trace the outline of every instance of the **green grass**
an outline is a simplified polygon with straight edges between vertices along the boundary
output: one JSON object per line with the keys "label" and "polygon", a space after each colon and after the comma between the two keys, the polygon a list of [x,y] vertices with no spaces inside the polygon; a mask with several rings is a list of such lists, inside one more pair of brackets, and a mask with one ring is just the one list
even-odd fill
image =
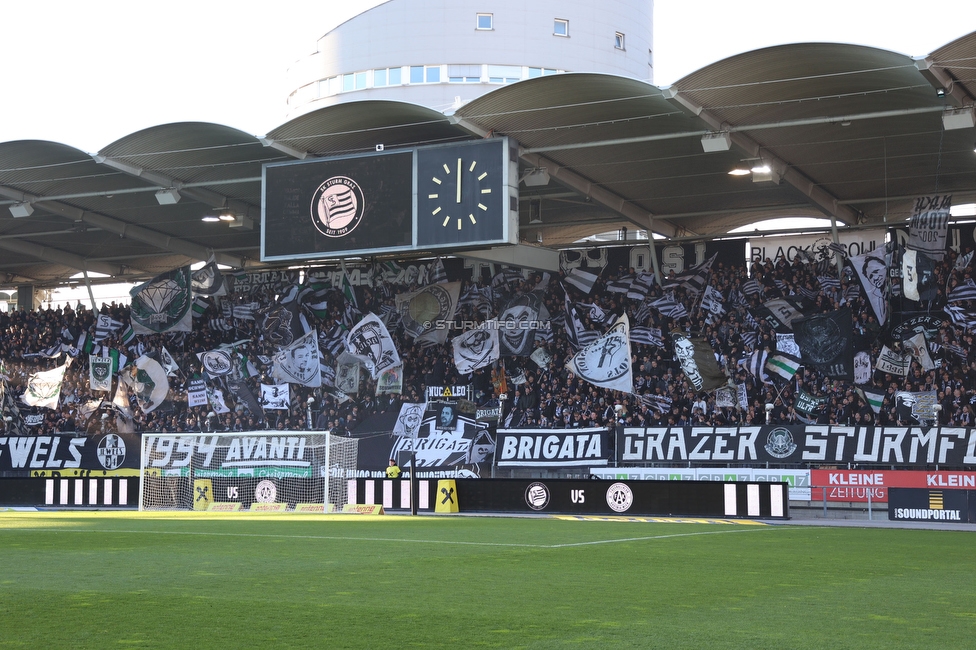
{"label": "green grass", "polygon": [[288,516],[121,513],[0,513],[0,648],[34,647],[320,647],[657,648],[972,648],[976,642],[976,539],[972,532],[542,519],[439,517]]}

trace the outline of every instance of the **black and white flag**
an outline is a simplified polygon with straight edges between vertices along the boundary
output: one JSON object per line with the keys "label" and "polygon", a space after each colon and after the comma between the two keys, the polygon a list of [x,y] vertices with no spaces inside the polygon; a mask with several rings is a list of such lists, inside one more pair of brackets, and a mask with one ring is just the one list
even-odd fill
{"label": "black and white flag", "polygon": [[629,319],[624,313],[609,330],[595,341],[578,352],[567,364],[567,368],[582,379],[597,386],[627,393],[633,393],[633,376],[631,362],[629,331]]}
{"label": "black and white flag", "polygon": [[369,313],[350,330],[345,342],[346,350],[355,357],[361,360],[370,373],[373,379],[377,378],[384,370],[398,366],[402,363],[394,342],[382,321],[374,313]]}
{"label": "black and white flag", "polygon": [[888,319],[889,307],[887,297],[888,276],[886,262],[883,249],[877,249],[859,256],[849,257],[848,262],[854,270],[861,284],[878,321],[879,325],[884,325]]}
{"label": "black and white flag", "polygon": [[799,348],[804,364],[816,369],[828,377],[853,381],[853,325],[850,307],[845,307],[835,311],[799,319],[793,321],[794,337]]}
{"label": "black and white flag", "polygon": [[289,345],[280,349],[273,357],[273,365],[272,376],[280,382],[293,383],[311,387],[321,387],[320,353],[318,348],[316,331],[314,329]]}
{"label": "black and white flag", "polygon": [[455,315],[461,284],[460,282],[447,282],[428,285],[418,291],[396,295],[396,306],[406,333],[419,340],[425,340],[441,344],[445,342]]}
{"label": "black and white flag", "polygon": [[196,271],[192,272],[191,279],[192,292],[199,295],[214,296],[223,296],[227,294],[227,288],[222,275],[214,258],[212,258],[201,268]]}
{"label": "black and white flag", "polygon": [[693,339],[678,331],[672,331],[670,335],[674,346],[675,357],[686,377],[698,392],[711,391],[727,383],[727,378],[718,365],[714,352],[708,342],[702,339]]}
{"label": "black and white flag", "polygon": [[952,194],[917,197],[909,223],[909,239],[907,245],[908,249],[923,252],[938,261],[942,260],[946,252],[947,244],[948,225],[952,201]]}
{"label": "black and white flag", "polygon": [[206,372],[209,377],[218,377],[230,374],[234,367],[232,350],[222,348],[196,354]]}
{"label": "black and white flag", "polygon": [[914,301],[927,301],[935,298],[938,290],[935,273],[935,261],[923,252],[912,250],[906,250],[902,256],[903,295],[908,299]]}
{"label": "black and white flag", "polygon": [[261,384],[261,405],[266,410],[288,410],[290,403],[290,386],[287,382],[283,384],[271,385]]}
{"label": "black and white flag", "polygon": [[549,317],[540,294],[534,292],[515,296],[509,301],[499,315],[498,319],[500,354],[504,356],[528,356],[534,348],[535,334],[535,329],[541,326],[549,327]]}
{"label": "black and white flag", "polygon": [[599,276],[590,272],[575,268],[570,271],[565,277],[564,282],[578,289],[587,296],[591,292]]}
{"label": "black and white flag", "polygon": [[479,368],[487,366],[500,358],[500,351],[499,334],[496,321],[489,321],[482,324],[477,328],[472,329],[454,338],[452,342],[454,362],[459,374],[466,375]]}
{"label": "black and white flag", "polygon": [[883,346],[875,366],[879,372],[895,375],[907,376],[911,362],[911,356]]}
{"label": "black and white flag", "polygon": [[347,352],[343,351],[338,357],[336,361],[335,378],[335,388],[343,393],[350,395],[354,395],[358,394],[360,386],[360,360]]}

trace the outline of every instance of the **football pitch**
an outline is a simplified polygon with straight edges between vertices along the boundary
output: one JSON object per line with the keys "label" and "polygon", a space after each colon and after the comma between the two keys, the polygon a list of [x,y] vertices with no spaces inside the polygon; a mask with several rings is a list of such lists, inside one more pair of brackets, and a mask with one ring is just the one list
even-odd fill
{"label": "football pitch", "polygon": [[0,648],[71,647],[127,648],[136,647],[226,648],[275,647],[383,648],[423,647],[556,648],[972,648],[976,642],[976,538],[973,532],[776,525],[727,522],[537,518],[302,515],[0,512]]}

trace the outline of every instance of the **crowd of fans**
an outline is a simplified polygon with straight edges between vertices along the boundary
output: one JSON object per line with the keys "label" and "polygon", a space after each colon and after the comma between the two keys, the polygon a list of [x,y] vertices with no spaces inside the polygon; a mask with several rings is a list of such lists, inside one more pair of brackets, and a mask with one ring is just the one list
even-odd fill
{"label": "crowd of fans", "polygon": [[[556,428],[632,426],[725,426],[804,423],[794,404],[798,391],[826,399],[824,408],[813,416],[818,423],[862,426],[916,424],[895,408],[895,391],[936,391],[942,408],[938,420],[944,425],[973,426],[976,403],[976,359],[972,331],[946,321],[929,343],[939,367],[926,372],[914,360],[906,378],[873,371],[868,388],[886,393],[878,413],[850,381],[828,378],[804,366],[791,381],[754,377],[747,362],[756,349],[776,351],[776,333],[770,324],[753,315],[755,308],[773,297],[791,296],[802,301],[804,314],[830,312],[849,305],[857,339],[875,362],[883,344],[898,345],[887,339],[854,276],[846,274],[838,287],[822,278],[838,276],[836,268],[798,258],[791,263],[783,259],[739,266],[716,264],[707,272],[707,283],[723,294],[725,312],[717,314],[701,309],[701,295],[679,283],[653,284],[643,301],[609,290],[615,282],[635,276],[635,269],[605,268],[588,296],[565,282],[564,277],[530,272],[520,280],[501,282],[479,277],[477,285],[494,298],[490,306],[461,301],[456,321],[479,322],[494,316],[516,295],[538,290],[554,324],[549,330],[536,332],[535,346],[545,348],[552,360],[541,366],[529,357],[503,357],[499,362],[462,377],[455,368],[451,343],[431,345],[414,341],[391,316],[396,294],[419,288],[415,285],[357,286],[358,312],[383,314],[404,364],[403,394],[376,394],[376,385],[364,371],[358,394],[346,396],[326,386],[314,389],[292,384],[289,409],[252,412],[228,390],[223,391],[229,413],[214,412],[213,406],[187,406],[187,381],[202,369],[197,354],[232,343],[259,371],[244,381],[257,396],[262,383],[273,384],[269,360],[277,350],[265,334],[261,317],[224,319],[212,298],[206,313],[193,321],[193,331],[145,336],[124,343],[119,329],[99,343],[122,352],[129,360],[165,346],[180,368],[171,378],[168,403],[146,414],[132,401],[132,422],[136,431],[194,431],[316,428],[354,434],[370,414],[399,410],[402,402],[423,402],[426,386],[470,385],[476,405],[504,409],[497,426]],[[81,334],[94,332],[95,313],[81,305],[0,314],[0,354],[6,379],[5,411],[15,402],[33,434],[85,429],[93,400],[111,400],[112,395],[89,389],[87,356],[74,349]],[[631,325],[660,329],[660,346],[632,342],[633,395],[600,388],[574,375],[565,365],[576,351],[566,333],[564,291],[568,291],[585,329],[602,332],[621,314],[628,313]],[[717,406],[715,393],[697,393],[675,359],[668,332],[676,329],[708,341],[732,385],[745,385],[748,406]],[[58,409],[33,409],[19,401],[30,374],[63,364],[65,358],[39,355],[60,345],[67,356],[76,355],[65,376]],[[956,254],[950,253],[936,268],[938,296],[925,304],[910,306],[943,316],[947,291],[972,279],[969,267],[955,269]],[[339,289],[329,292],[328,309],[304,313],[311,327],[325,333],[349,318],[348,300]],[[246,294],[222,298],[239,303],[273,304],[284,290],[260,286]],[[646,306],[669,292],[689,313],[674,319]],[[128,325],[128,306],[102,304],[99,312]],[[905,308],[897,276],[889,287],[892,314]],[[749,279],[758,280],[759,293],[742,291]],[[324,365],[335,365],[333,355],[323,348]],[[465,280],[461,295],[469,293],[471,280]]]}

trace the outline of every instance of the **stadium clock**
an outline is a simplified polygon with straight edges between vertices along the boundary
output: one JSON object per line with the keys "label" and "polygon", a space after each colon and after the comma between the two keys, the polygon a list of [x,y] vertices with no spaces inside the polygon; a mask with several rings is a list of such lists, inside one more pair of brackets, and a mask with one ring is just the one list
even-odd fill
{"label": "stadium clock", "polygon": [[459,245],[498,242],[503,239],[507,205],[507,191],[503,177],[506,149],[504,141],[485,141],[422,149],[417,151],[417,220],[418,246]]}

